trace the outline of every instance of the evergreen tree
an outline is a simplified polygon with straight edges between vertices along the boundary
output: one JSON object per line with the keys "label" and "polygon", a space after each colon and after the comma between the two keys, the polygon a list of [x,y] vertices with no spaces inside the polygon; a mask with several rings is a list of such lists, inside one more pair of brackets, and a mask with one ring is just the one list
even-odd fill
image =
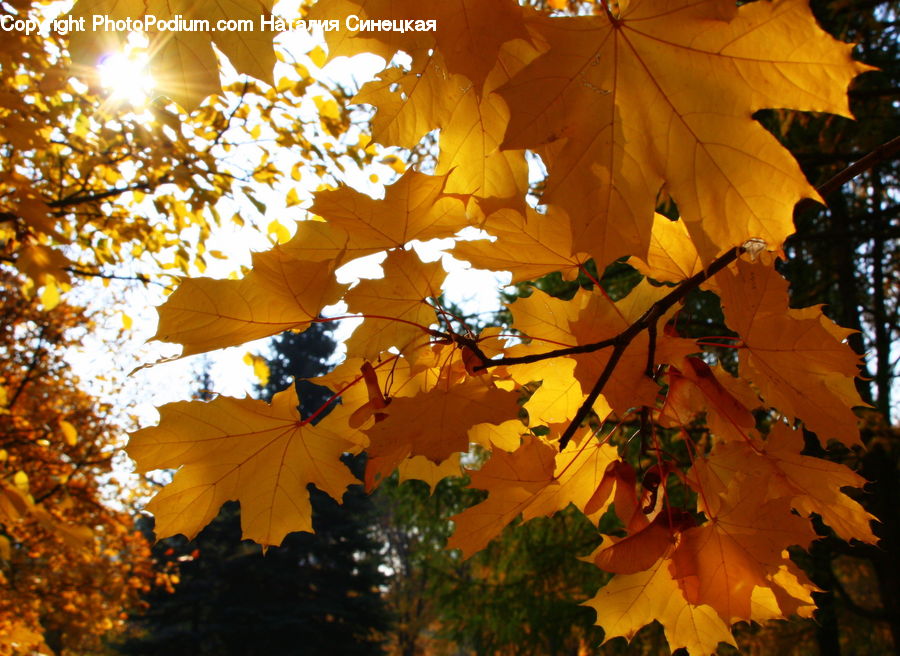
{"label": "evergreen tree", "polygon": [[[382,575],[379,571],[379,549],[370,534],[373,508],[368,498],[360,487],[350,489],[341,504],[312,488],[314,534],[296,533],[289,535],[281,546],[268,549],[264,555],[257,544],[241,540],[239,504],[228,503],[213,522],[190,543],[182,535],[159,542],[154,549],[163,567],[177,566],[179,582],[173,592],[158,591],[148,598],[149,610],[135,621],[136,635],[121,648],[124,653],[171,656],[205,654],[228,655],[340,654],[350,656],[373,656],[384,652],[381,645],[388,618],[381,596]],[[260,393],[267,398],[290,384],[292,376],[311,376],[322,373],[335,345],[326,327],[315,324],[303,334],[285,334],[275,340],[270,380]],[[327,391],[299,380],[302,413],[307,414],[328,399]],[[361,475],[360,463],[350,463],[356,472]]]}

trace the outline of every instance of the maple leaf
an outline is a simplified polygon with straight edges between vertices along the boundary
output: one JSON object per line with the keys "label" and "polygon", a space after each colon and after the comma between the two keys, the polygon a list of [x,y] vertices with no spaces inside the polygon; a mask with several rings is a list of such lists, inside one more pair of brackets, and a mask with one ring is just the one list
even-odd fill
{"label": "maple leaf", "polygon": [[640,529],[621,539],[604,536],[612,544],[605,544],[589,557],[600,569],[617,574],[632,574],[650,569],[659,559],[667,556],[675,546],[678,532],[694,524],[693,519],[687,514],[669,509],[667,512],[660,512],[655,518]]}
{"label": "maple leaf", "polygon": [[789,416],[801,419],[824,440],[834,437],[850,447],[859,443],[857,419],[850,408],[864,404],[855,388],[854,378],[859,372],[859,358],[843,340],[847,333],[840,330],[817,308],[794,310],[788,307],[787,282],[761,258],[756,264],[741,259],[715,277],[714,288],[722,300],[726,321],[742,338],[740,373],[755,384],[766,401]]}
{"label": "maple leaf", "polygon": [[240,501],[243,536],[264,545],[278,545],[289,532],[312,531],[311,508],[307,486],[311,483],[340,502],[346,487],[357,482],[341,460],[342,453],[355,450],[353,444],[320,427],[302,423],[297,408],[298,400],[293,387],[274,396],[271,406],[259,400],[219,397],[210,402],[178,402],[162,406],[160,425],[139,430],[132,435],[127,450],[141,472],[157,469],[177,469],[172,482],[154,497],[147,507],[156,517],[156,533],[159,538],[180,533],[191,539],[218,514],[221,505],[230,500]]}
{"label": "maple leaf", "polygon": [[663,215],[656,213],[653,220],[649,249],[645,259],[633,256],[627,261],[644,275],[658,281],[676,283],[689,278],[702,270],[702,263],[683,220],[672,221]]}
{"label": "maple leaf", "polygon": [[333,262],[337,265],[343,264],[357,258],[379,252],[382,248],[376,247],[350,246],[348,233],[337,225],[323,221],[311,220],[305,220],[296,222],[296,232],[291,239],[280,245],[280,249],[288,256],[299,261],[305,260],[326,263]]}
{"label": "maple leaf", "polygon": [[690,654],[714,654],[720,642],[736,646],[728,626],[709,605],[689,603],[679,586],[670,573],[667,559],[660,559],[655,565],[639,573],[616,576],[590,600],[583,604],[596,610],[598,624],[604,628],[605,641],[621,636],[630,640],[642,627],[656,620],[663,626],[670,649],[686,648]]}
{"label": "maple leaf", "polygon": [[450,0],[446,2],[435,3],[433,10],[441,28],[435,33],[436,43],[443,53],[449,72],[462,74],[472,81],[477,91],[483,86],[500,53],[501,45],[516,39],[530,40],[530,35],[526,27],[526,22],[518,5],[514,0]]}
{"label": "maple leaf", "polygon": [[553,223],[529,207],[524,216],[514,210],[502,209],[488,216],[481,227],[497,239],[493,241],[486,240],[466,241],[459,242],[451,251],[455,257],[469,261],[475,268],[508,271],[512,273],[512,283],[536,279],[549,273],[558,271],[567,279],[575,278],[582,265],[590,258],[584,253],[573,254],[574,250],[568,223]]}
{"label": "maple leaf", "polygon": [[413,479],[424,481],[433,489],[443,478],[461,475],[461,467],[459,454],[455,454],[438,465],[424,456],[414,456],[403,460],[397,468],[399,483]]}
{"label": "maple leaf", "polygon": [[[517,365],[509,367],[510,375],[522,385],[532,381],[541,381],[540,386],[523,406],[528,413],[530,426],[560,424],[573,418],[585,397],[580,382],[574,377],[575,361],[570,358],[562,358],[555,360],[547,360],[532,364]],[[512,349],[509,354],[516,354]]]}
{"label": "maple leaf", "polygon": [[850,60],[851,45],[838,43],[819,29],[804,0],[747,3],[739,8],[720,0],[656,2],[637,0],[622,5],[618,15],[545,19],[533,25],[550,47],[498,91],[510,106],[511,116],[503,148],[540,148],[549,173],[543,201],[564,211],[572,223],[573,239],[604,263],[624,254],[644,255],[650,242],[651,224],[658,192],[663,188],[675,200],[701,257],[707,261],[728,248],[755,236],[776,250],[793,230],[792,211],[798,199],[817,196],[788,152],[751,117],[754,111],[768,106],[848,115],[845,89],[853,77],[867,68]]}
{"label": "maple leaf", "polygon": [[876,519],[861,507],[859,503],[840,491],[845,487],[862,487],[867,481],[844,465],[800,454],[803,448],[802,433],[778,422],[772,429],[765,442],[756,439],[717,445],[702,464],[719,478],[720,485],[725,485],[736,476],[753,477],[753,481],[759,481],[767,499],[785,498],[790,500],[792,507],[805,514],[816,513],[845,540],[853,539],[873,543],[877,540],[870,528],[870,521]]}
{"label": "maple leaf", "polygon": [[[617,460],[616,449],[593,439],[590,432],[577,443],[573,440],[561,454],[547,441],[532,436],[523,438],[522,444],[515,452],[494,451],[490,460],[479,470],[472,473],[470,487],[489,490],[489,494],[486,500],[450,518],[456,523],[456,530],[447,542],[447,548],[459,548],[466,558],[482,549],[519,515],[526,521],[541,516],[547,516],[566,508],[570,503],[583,510],[603,479],[609,466]],[[606,509],[606,505],[600,505],[591,516],[598,517]]]}
{"label": "maple leaf", "polygon": [[378,80],[367,83],[354,98],[354,102],[370,104],[377,109],[373,122],[373,136],[378,142],[412,148],[434,127],[440,127],[440,158],[436,172],[447,176],[447,192],[474,194],[486,208],[509,205],[522,210],[521,196],[527,191],[527,165],[522,151],[501,150],[500,146],[510,113],[500,97],[492,92],[538,53],[522,40],[504,45],[500,59],[484,86],[484,94],[480,84],[474,84],[461,75],[447,74],[444,63],[437,54],[416,56],[411,71],[391,68],[382,73]]}
{"label": "maple leaf", "polygon": [[386,249],[405,246],[409,241],[449,237],[468,224],[463,201],[460,197],[443,193],[447,176],[430,176],[409,169],[396,183],[386,187],[386,197],[381,201],[346,187],[336,190],[318,192],[310,211],[324,218],[330,223],[344,229],[347,234],[347,247],[351,249]]}
{"label": "maple leaf", "polygon": [[[745,384],[741,397],[737,397],[720,382],[730,376],[719,369],[714,370],[697,358],[686,358],[684,372],[674,368],[669,369],[669,390],[659,420],[664,426],[689,425],[698,412],[705,412],[711,432],[721,440],[747,440],[757,423],[750,410],[760,404],[754,401],[754,394]],[[741,379],[732,379],[735,386],[743,384]]]}
{"label": "maple leaf", "polygon": [[468,430],[477,424],[486,423],[496,424],[515,416],[518,410],[518,393],[490,387],[477,378],[443,389],[437,387],[410,397],[394,398],[385,410],[387,417],[366,431],[370,439],[366,476],[367,487],[371,489],[409,455],[421,455],[439,464],[456,452],[466,452],[469,447]]}
{"label": "maple leaf", "polygon": [[754,595],[765,594],[756,589],[769,590],[774,597],[779,586],[772,577],[787,562],[786,549],[794,544],[805,549],[816,537],[808,522],[790,513],[788,501],[783,498],[762,502],[743,485],[730,484],[721,495],[714,496],[701,486],[699,493],[707,505],[704,509],[711,519],[706,524],[685,530],[671,557],[672,572],[689,603],[710,605],[726,623],[771,618],[755,616]]}
{"label": "maple leaf", "polygon": [[391,251],[383,263],[384,277],[376,280],[363,280],[345,295],[345,299],[351,312],[367,315],[362,325],[357,327],[347,343],[348,355],[374,360],[384,351],[396,346],[402,353],[416,341],[427,335],[428,326],[436,320],[435,309],[426,302],[426,298],[439,298],[446,274],[440,262],[422,263],[414,251]]}
{"label": "maple leaf", "polygon": [[471,473],[471,487],[492,490],[486,500],[452,517],[456,527],[447,544],[448,549],[462,549],[464,556],[469,556],[483,548],[530,503],[536,493],[543,489],[551,482],[555,466],[555,449],[548,443],[537,437],[525,437],[520,447],[510,454],[503,451],[496,451],[481,469]]}
{"label": "maple leaf", "polygon": [[159,309],[159,323],[154,340],[183,344],[183,356],[240,344],[288,330],[302,330],[318,317],[324,307],[338,301],[347,286],[337,283],[333,274],[337,263],[296,260],[278,246],[269,251],[253,255],[253,270],[240,280],[218,280],[207,278],[187,278]]}

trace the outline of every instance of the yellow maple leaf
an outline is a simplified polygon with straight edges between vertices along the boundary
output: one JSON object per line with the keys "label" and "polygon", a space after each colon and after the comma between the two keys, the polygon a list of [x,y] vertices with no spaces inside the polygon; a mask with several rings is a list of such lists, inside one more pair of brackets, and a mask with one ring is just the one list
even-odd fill
{"label": "yellow maple leaf", "polygon": [[657,195],[663,188],[675,200],[701,258],[705,261],[755,236],[776,250],[793,230],[792,211],[798,199],[817,196],[791,155],[751,117],[754,111],[768,106],[849,115],[845,90],[851,79],[868,68],[849,59],[852,45],[839,43],[819,29],[804,0],[747,3],[739,7],[717,0],[635,0],[620,4],[619,14],[545,19],[533,25],[550,47],[499,91],[512,110],[504,148],[541,148],[549,174],[543,200],[565,211],[571,220],[573,238],[602,263],[628,253],[642,257],[647,252]]}
{"label": "yellow maple leaf", "polygon": [[[452,517],[456,528],[446,547],[462,549],[465,558],[482,549],[521,513],[525,521],[542,516],[549,516],[567,507],[570,503],[583,510],[600,484],[609,466],[617,460],[616,449],[595,440],[589,431],[581,440],[573,440],[561,454],[550,441],[532,436],[525,436],[521,446],[510,454],[496,449],[485,466],[471,474],[471,487],[489,490],[489,494],[486,500]],[[602,504],[590,516],[596,518],[606,510],[608,504]]]}
{"label": "yellow maple leaf", "polygon": [[383,263],[384,277],[380,279],[363,280],[346,294],[345,298],[350,312],[361,314],[366,317],[347,342],[347,352],[349,356],[376,360],[381,353],[395,346],[402,352],[415,343],[429,339],[428,330],[430,324],[436,321],[435,309],[425,299],[439,297],[446,274],[439,260],[431,263],[422,263],[415,251],[391,251]]}
{"label": "yellow maple leaf", "polygon": [[451,251],[455,257],[469,261],[475,268],[499,271],[509,271],[513,274],[511,283],[535,279],[552,272],[560,271],[565,279],[575,279],[580,268],[589,258],[584,252],[573,254],[574,250],[568,222],[555,222],[528,207],[524,218],[519,212],[509,209],[502,209],[488,216],[481,227],[498,239],[494,240],[460,241]]}
{"label": "yellow maple leaf", "polygon": [[436,485],[444,478],[461,475],[460,458],[458,452],[439,464],[435,463],[424,456],[413,456],[402,461],[398,467],[399,482],[414,479],[426,482],[433,491]]}
{"label": "yellow maple leaf", "polygon": [[298,399],[293,386],[273,397],[271,406],[259,400],[218,397],[210,402],[179,402],[162,406],[160,425],[136,431],[126,448],[142,473],[156,469],[177,469],[172,481],[146,506],[156,517],[156,533],[159,538],[180,533],[192,538],[216,516],[222,504],[230,500],[240,501],[243,536],[264,545],[278,545],[289,532],[312,531],[311,510],[307,485],[311,483],[340,502],[347,487],[357,482],[341,460],[341,454],[355,449],[352,444],[317,426],[302,423],[297,409]]}
{"label": "yellow maple leaf", "polygon": [[658,213],[653,218],[650,243],[646,258],[632,257],[627,261],[645,276],[661,282],[678,282],[685,280],[698,273],[703,269],[702,263],[683,221],[679,220],[673,221]]}
{"label": "yellow maple leaf", "polygon": [[424,240],[451,236],[468,224],[463,200],[457,196],[445,194],[446,176],[430,176],[411,170],[386,189],[385,199],[379,200],[346,187],[317,193],[311,211],[347,232],[347,246],[351,249],[386,249],[400,247],[415,239]]}
{"label": "yellow maple leaf", "polygon": [[660,559],[653,567],[639,573],[616,576],[591,599],[583,604],[594,609],[597,615],[597,624],[603,627],[606,641],[621,636],[629,640],[643,627],[656,619],[663,627],[670,649],[674,651],[683,647],[691,654],[703,656],[716,653],[719,642],[736,646],[728,626],[709,605],[701,604],[697,605],[689,603],[670,573],[667,559]]}
{"label": "yellow maple leaf", "polygon": [[187,278],[159,309],[159,324],[154,340],[183,344],[182,357],[243,343],[289,330],[303,330],[319,315],[324,307],[336,303],[347,287],[337,283],[334,276],[335,262],[302,261],[292,258],[289,252],[277,246],[270,251],[254,254],[252,270],[241,280],[218,280],[207,278]]}

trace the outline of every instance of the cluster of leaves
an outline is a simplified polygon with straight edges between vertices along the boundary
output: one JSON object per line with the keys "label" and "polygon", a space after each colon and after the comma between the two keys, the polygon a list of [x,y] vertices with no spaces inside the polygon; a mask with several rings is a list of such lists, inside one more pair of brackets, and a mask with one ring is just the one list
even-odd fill
{"label": "cluster of leaves", "polygon": [[[329,404],[301,419],[292,389],[265,402],[226,398],[164,406],[159,425],[135,433],[128,449],[141,470],[178,469],[172,482],[151,501],[159,535],[196,535],[229,499],[241,502],[243,535],[264,545],[279,544],[290,531],[312,531],[309,483],[339,500],[355,479],[341,459],[344,453],[367,453],[366,486],[373,490],[392,472],[433,482],[460,472],[460,457],[474,442],[492,455],[471,477],[471,487],[488,491],[487,499],[455,516],[450,546],[471,557],[520,515],[525,522],[573,507],[595,524],[607,516],[618,523],[588,560],[614,577],[590,602],[607,637],[628,636],[657,619],[672,647],[710,654],[720,642],[733,643],[730,625],[812,613],[814,586],[788,556],[788,547],[809,548],[816,536],[807,517],[817,515],[842,538],[874,543],[869,514],[841,490],[864,482],[847,467],[801,453],[814,436],[857,448],[858,358],[846,343],[849,333],[824,316],[820,307],[790,308],[786,282],[775,268],[799,200],[819,198],[791,157],[751,116],[766,107],[847,114],[846,85],[867,67],[850,60],[850,47],[825,35],[801,0],[750,3],[738,7],[726,0],[637,0],[592,6],[591,16],[550,16],[504,0],[439,3],[321,0],[311,14],[321,18],[435,19],[436,32],[328,33],[330,57],[373,51],[389,60],[401,49],[412,58],[408,67],[390,66],[353,99],[376,107],[373,137],[380,143],[410,148],[439,129],[434,175],[409,170],[378,200],[346,187],[316,193],[311,220],[299,222],[292,240],[254,257],[252,270],[241,280],[186,279],[161,309],[157,339],[180,344],[188,356],[323,322],[322,310],[342,300],[362,322],[348,341],[345,363],[316,381],[334,392]],[[477,333],[439,304],[446,273],[438,262],[423,262],[410,244],[440,238],[457,238],[451,253],[479,268],[510,271],[515,283],[558,271],[567,278],[603,268],[624,257],[645,279],[615,301],[596,280],[566,300],[538,291],[509,305],[515,334],[490,327]],[[699,287],[716,297],[729,333],[699,339],[678,322],[679,306]],[[340,284],[334,272],[349,261],[384,252],[383,278]],[[528,206],[527,151],[539,155],[547,171],[538,210]],[[737,354],[737,376],[715,359],[723,346]],[[461,241],[461,230],[482,228],[492,239]]]}

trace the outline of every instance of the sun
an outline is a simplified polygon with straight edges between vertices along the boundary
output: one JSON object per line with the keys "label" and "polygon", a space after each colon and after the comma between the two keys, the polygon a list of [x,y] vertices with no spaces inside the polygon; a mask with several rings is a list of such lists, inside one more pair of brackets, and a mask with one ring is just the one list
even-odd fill
{"label": "sun", "polygon": [[148,59],[145,52],[133,49],[129,52],[117,52],[108,54],[103,57],[98,65],[100,84],[108,93],[111,100],[126,102],[135,107],[145,105],[152,97],[154,93],[155,82],[147,69]]}

